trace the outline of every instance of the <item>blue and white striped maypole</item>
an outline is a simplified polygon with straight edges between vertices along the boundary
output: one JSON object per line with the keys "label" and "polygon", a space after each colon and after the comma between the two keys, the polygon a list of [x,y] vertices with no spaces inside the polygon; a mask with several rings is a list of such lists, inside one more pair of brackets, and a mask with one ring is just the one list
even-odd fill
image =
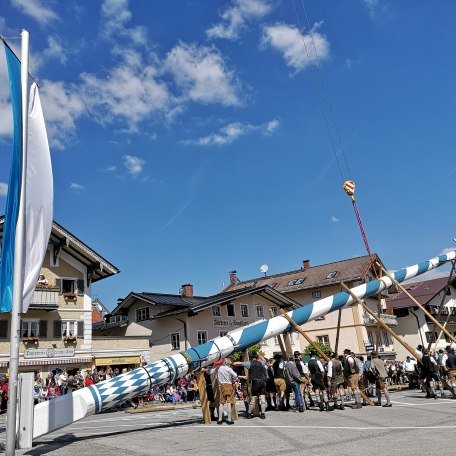
{"label": "blue and white striped maypole", "polygon": [[[187,350],[113,378],[35,406],[34,431],[32,436],[37,437],[67,425],[86,416],[101,412],[124,400],[132,398],[148,390],[170,382],[195,370],[209,365],[216,361],[229,355],[235,351],[240,351],[260,342],[281,334],[292,329],[285,317],[279,316],[267,320],[263,320],[233,331],[222,337],[216,338],[204,344],[193,347]],[[314,302],[287,313],[297,324],[301,325],[352,303],[353,299],[349,293],[342,292]],[[398,283],[424,273],[456,259],[456,250],[415,265],[397,271],[391,275]],[[369,297],[390,287],[393,282],[387,275],[350,289],[360,299]]]}

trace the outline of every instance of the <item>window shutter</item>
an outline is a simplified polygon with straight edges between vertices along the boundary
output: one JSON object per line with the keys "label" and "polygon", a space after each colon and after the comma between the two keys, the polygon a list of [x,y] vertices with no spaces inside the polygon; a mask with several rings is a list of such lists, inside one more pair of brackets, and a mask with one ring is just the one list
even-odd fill
{"label": "window shutter", "polygon": [[83,338],[84,336],[84,321],[78,321],[77,324],[77,337],[79,338]]}
{"label": "window shutter", "polygon": [[8,320],[0,320],[0,339],[7,339],[8,324]]}
{"label": "window shutter", "polygon": [[47,320],[40,320],[39,323],[39,337],[42,338],[47,338]]}
{"label": "window shutter", "polygon": [[62,292],[62,279],[56,279],[56,286],[59,287],[59,293],[61,296]]}
{"label": "window shutter", "polygon": [[84,280],[82,279],[77,279],[77,293],[79,296],[83,296],[84,294]]}
{"label": "window shutter", "polygon": [[62,325],[61,320],[54,320],[54,329],[53,334],[54,332],[54,338],[61,338],[62,336]]}

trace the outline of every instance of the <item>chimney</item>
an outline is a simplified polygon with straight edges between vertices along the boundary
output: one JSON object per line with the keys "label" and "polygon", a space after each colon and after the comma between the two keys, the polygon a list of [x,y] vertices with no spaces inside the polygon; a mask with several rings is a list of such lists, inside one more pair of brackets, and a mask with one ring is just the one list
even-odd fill
{"label": "chimney", "polygon": [[236,275],[237,271],[235,270],[229,272],[230,280],[230,285],[234,285],[236,284],[238,280]]}
{"label": "chimney", "polygon": [[181,287],[181,293],[182,297],[193,297],[193,285],[188,283],[187,284],[183,284]]}
{"label": "chimney", "polygon": [[310,260],[306,259],[302,261],[303,265],[303,269],[305,270],[310,268],[311,267],[310,264]]}

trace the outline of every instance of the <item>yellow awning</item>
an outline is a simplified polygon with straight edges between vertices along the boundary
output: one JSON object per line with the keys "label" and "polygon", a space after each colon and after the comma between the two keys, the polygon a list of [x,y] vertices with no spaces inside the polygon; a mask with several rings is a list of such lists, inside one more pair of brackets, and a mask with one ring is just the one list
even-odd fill
{"label": "yellow awning", "polygon": [[102,358],[95,358],[95,365],[98,366],[121,365],[133,365],[140,364],[141,362],[141,357],[139,356],[133,356],[129,357],[124,357]]}

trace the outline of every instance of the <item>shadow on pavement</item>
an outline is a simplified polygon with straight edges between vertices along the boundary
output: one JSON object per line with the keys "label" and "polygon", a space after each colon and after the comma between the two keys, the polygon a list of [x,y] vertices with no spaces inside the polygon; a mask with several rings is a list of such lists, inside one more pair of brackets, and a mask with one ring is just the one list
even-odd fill
{"label": "shadow on pavement", "polygon": [[36,442],[33,443],[34,448],[22,454],[25,455],[42,455],[76,442],[107,437],[133,433],[148,430],[162,429],[167,428],[183,426],[202,422],[201,418],[191,418],[193,419],[182,420],[169,423],[164,423],[156,425],[151,424],[150,426],[142,427],[138,429],[133,429],[121,431],[116,431],[94,435],[77,437],[73,434],[67,434],[60,436],[48,441]]}

